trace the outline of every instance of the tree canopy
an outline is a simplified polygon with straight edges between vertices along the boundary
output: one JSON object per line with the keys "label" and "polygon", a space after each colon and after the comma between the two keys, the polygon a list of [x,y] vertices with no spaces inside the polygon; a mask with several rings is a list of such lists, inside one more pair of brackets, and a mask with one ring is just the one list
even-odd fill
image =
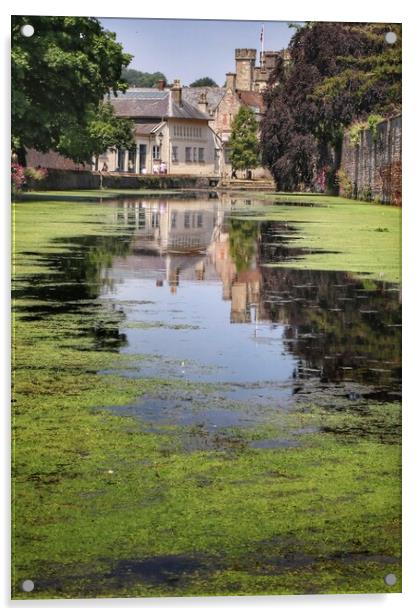
{"label": "tree canopy", "polygon": [[203,77],[196,80],[192,83],[191,83],[189,87],[218,87],[217,83],[211,78],[207,76],[208,77]]}
{"label": "tree canopy", "polygon": [[[297,29],[291,40],[289,48],[291,61],[289,66],[285,66],[283,59],[279,57],[264,95],[266,111],[261,127],[262,161],[271,171],[279,188],[286,190],[313,188],[319,175],[327,168],[330,186],[334,181],[334,174],[339,164],[340,150],[344,128],[356,120],[366,119],[370,114],[392,114],[401,108],[401,27],[396,24],[329,23],[311,22]],[[392,45],[386,42],[385,33],[389,31],[395,32],[398,40]]]}
{"label": "tree canopy", "polygon": [[122,71],[122,77],[129,85],[137,87],[148,87],[152,88],[156,86],[160,80],[163,80],[166,84],[167,80],[164,74],[160,72],[149,73],[147,72],[142,72],[138,70],[129,68],[124,68]]}
{"label": "tree canopy", "polygon": [[111,103],[107,102],[101,102],[98,108],[90,110],[86,115],[86,123],[82,130],[69,130],[62,135],[59,146],[59,149],[62,154],[78,162],[83,162],[91,159],[92,155],[97,156],[111,148],[117,147],[122,148],[129,148],[134,145],[133,132],[134,124],[130,119],[122,118],[116,118]]}
{"label": "tree canopy", "polygon": [[229,141],[230,157],[232,168],[236,170],[250,170],[256,167],[259,163],[259,144],[257,135],[258,125],[254,112],[249,107],[241,106],[232,123],[232,133]]}
{"label": "tree canopy", "polygon": [[[111,91],[124,90],[127,85],[121,78],[122,68],[130,63],[131,56],[123,52],[122,46],[117,42],[115,34],[104,30],[97,19],[85,17],[73,17],[13,16],[12,21],[12,146],[22,153],[26,147],[45,152],[51,149],[62,152],[67,149],[70,134],[86,135],[95,113],[100,111],[104,96]],[[84,143],[82,151],[74,152],[74,136],[71,150],[76,160],[89,159]],[[21,27],[29,22],[34,28],[34,36],[26,37],[21,34]],[[106,117],[113,123],[120,121],[108,112]]]}

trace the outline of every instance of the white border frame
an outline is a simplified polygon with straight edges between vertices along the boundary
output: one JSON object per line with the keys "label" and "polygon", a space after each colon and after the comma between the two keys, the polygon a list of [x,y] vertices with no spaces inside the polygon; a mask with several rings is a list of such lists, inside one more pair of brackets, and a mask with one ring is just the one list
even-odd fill
{"label": "white border frame", "polygon": [[403,119],[404,123],[403,146],[403,277],[404,289],[403,324],[403,593],[384,595],[345,595],[156,599],[108,599],[41,601],[10,601],[10,530],[10,461],[10,427],[9,422],[10,354],[4,342],[0,373],[1,377],[3,436],[2,513],[3,553],[0,575],[2,606],[19,614],[25,609],[37,611],[48,609],[63,610],[111,609],[115,612],[121,608],[159,614],[169,610],[175,614],[197,609],[222,614],[247,614],[263,609],[267,615],[277,614],[279,610],[295,614],[308,613],[312,616],[351,613],[386,616],[393,616],[396,610],[412,608],[417,602],[416,589],[418,543],[417,522],[419,518],[416,471],[418,461],[416,456],[419,412],[416,408],[415,368],[414,361],[415,342],[419,341],[417,320],[418,288],[415,260],[416,231],[419,227],[419,200],[417,194],[418,93],[417,60],[419,56],[418,11],[410,0],[399,0],[395,3],[367,3],[363,0],[352,0],[348,3],[302,0],[296,3],[279,4],[278,0],[266,0],[255,15],[253,3],[246,5],[239,0],[214,0],[200,3],[183,0],[163,0],[147,5],[129,0],[120,5],[120,14],[116,15],[114,7],[95,0],[88,3],[77,0],[65,6],[51,0],[43,0],[37,3],[26,0],[8,0],[1,6],[2,52],[2,80],[3,126],[7,127],[0,146],[3,194],[0,227],[2,252],[0,268],[3,283],[0,309],[3,341],[10,340],[10,313],[9,292],[10,267],[9,148],[10,122],[10,86],[9,67],[11,14],[80,15],[88,14],[103,17],[225,19],[300,21],[304,20],[394,22],[403,22]]}

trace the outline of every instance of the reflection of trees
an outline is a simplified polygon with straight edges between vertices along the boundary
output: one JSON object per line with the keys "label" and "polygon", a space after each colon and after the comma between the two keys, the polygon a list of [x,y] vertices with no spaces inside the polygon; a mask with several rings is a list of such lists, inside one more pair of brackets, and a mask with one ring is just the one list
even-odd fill
{"label": "reflection of trees", "polygon": [[[349,273],[278,268],[263,266],[297,258],[301,250],[289,245],[288,241],[296,232],[288,223],[280,221],[269,221],[259,222],[233,218],[229,223],[229,241],[230,255],[236,267],[237,273],[230,281],[230,290],[238,280],[242,282],[242,302],[258,304],[258,320],[286,325],[284,335],[286,349],[300,359],[298,377],[320,376],[323,381],[334,382],[349,378],[365,384],[372,383],[387,387],[396,387],[400,380],[401,360],[401,310],[398,291],[389,283],[355,279]],[[250,282],[257,276],[259,281],[257,298],[251,293]]]}
{"label": "reflection of trees", "polygon": [[[89,241],[90,238],[79,238],[77,241],[77,246],[81,256],[73,263],[65,258],[62,261],[62,268],[64,276],[73,281],[76,274],[76,279],[84,283],[86,292],[89,297],[96,297],[103,291],[103,287],[112,288],[112,280],[107,276],[107,271],[112,265],[113,258],[119,256],[127,256],[130,252],[131,237],[101,236],[93,237],[94,242]],[[80,240],[88,239],[86,242]]]}
{"label": "reflection of trees", "polygon": [[400,378],[401,352],[401,334],[400,329],[401,309],[397,292],[388,291],[389,284],[378,282],[372,290],[370,281],[356,281],[349,274],[338,272],[293,270],[261,267],[262,282],[261,315],[265,320],[286,324],[285,343],[288,350],[304,360],[304,367],[319,370],[324,381],[338,381],[346,377],[362,382],[378,383],[384,385]]}
{"label": "reflection of trees", "polygon": [[236,267],[237,272],[239,273],[250,268],[256,252],[256,243],[259,225],[257,221],[249,221],[237,219],[230,219],[228,228],[229,238],[229,249],[230,255]]}
{"label": "reflection of trees", "polygon": [[[131,238],[126,236],[83,236],[70,238],[62,238],[55,240],[60,247],[60,251],[43,255],[43,260],[48,266],[49,272],[45,274],[29,276],[25,284],[15,292],[15,297],[35,300],[48,300],[48,304],[21,306],[20,311],[29,313],[29,319],[38,319],[51,314],[81,311],[86,308],[86,301],[79,303],[84,300],[95,300],[106,286],[111,287],[112,282],[107,275],[107,268],[111,268],[113,257],[127,255],[130,251]],[[121,315],[112,310],[97,315],[93,320],[85,319],[83,325],[84,333],[94,335],[96,348],[116,349],[126,343],[126,336],[118,331]]]}
{"label": "reflection of trees", "polygon": [[38,277],[35,285],[29,284],[25,291],[25,297],[46,298],[57,301],[76,301],[80,299],[93,299],[97,297],[106,285],[110,286],[111,282],[106,273],[106,268],[111,268],[113,257],[127,255],[130,251],[130,237],[106,236],[83,236],[79,237],[58,239],[57,243],[62,247],[68,247],[68,251],[63,250],[57,253],[48,254],[44,259],[52,272]]}

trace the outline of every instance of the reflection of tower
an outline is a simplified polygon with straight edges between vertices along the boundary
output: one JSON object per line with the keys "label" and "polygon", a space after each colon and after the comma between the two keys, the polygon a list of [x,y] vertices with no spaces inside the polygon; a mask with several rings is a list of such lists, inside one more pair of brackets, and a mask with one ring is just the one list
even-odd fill
{"label": "reflection of tower", "polygon": [[247,284],[245,283],[236,282],[232,284],[231,291],[231,319],[230,319],[232,323],[245,323],[250,322],[250,313],[249,306],[247,300]]}
{"label": "reflection of tower", "polygon": [[203,260],[202,260],[195,265],[195,277],[197,281],[201,281],[205,279],[205,264]]}

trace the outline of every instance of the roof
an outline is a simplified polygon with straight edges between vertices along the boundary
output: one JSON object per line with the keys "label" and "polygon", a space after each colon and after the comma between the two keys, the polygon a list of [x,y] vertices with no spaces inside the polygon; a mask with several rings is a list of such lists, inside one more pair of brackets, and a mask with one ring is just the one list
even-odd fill
{"label": "roof", "polygon": [[124,117],[141,118],[139,117],[160,119],[167,118],[179,118],[205,120],[209,119],[207,115],[203,113],[182,96],[182,105],[176,104],[171,90],[161,90],[149,88],[132,88],[123,93],[119,92],[117,96],[111,95],[110,101],[114,108],[116,115],[120,117]]}
{"label": "roof", "polygon": [[[183,98],[191,104],[197,106],[202,93],[206,94],[208,105],[208,109],[212,111],[216,109],[228,90],[222,87],[214,87],[208,86],[206,87],[191,87],[183,88]],[[259,92],[238,90],[236,93],[241,103],[246,106],[253,108],[257,112],[262,112],[264,107],[263,102],[263,97]]]}
{"label": "roof", "polygon": [[214,110],[218,105],[224,96],[226,92],[226,88],[221,87],[209,86],[204,87],[187,87],[183,88],[182,96],[186,101],[192,105],[197,106],[200,98],[203,93],[205,93],[207,98],[208,106],[209,110]]}
{"label": "roof", "polygon": [[258,92],[252,91],[238,91],[237,93],[241,103],[246,106],[259,109],[259,111],[262,111],[264,106],[263,99],[262,95]]}
{"label": "roof", "polygon": [[161,121],[157,123],[155,122],[151,122],[149,123],[135,123],[135,131],[137,134],[144,135],[148,135],[152,133],[162,125]]}

